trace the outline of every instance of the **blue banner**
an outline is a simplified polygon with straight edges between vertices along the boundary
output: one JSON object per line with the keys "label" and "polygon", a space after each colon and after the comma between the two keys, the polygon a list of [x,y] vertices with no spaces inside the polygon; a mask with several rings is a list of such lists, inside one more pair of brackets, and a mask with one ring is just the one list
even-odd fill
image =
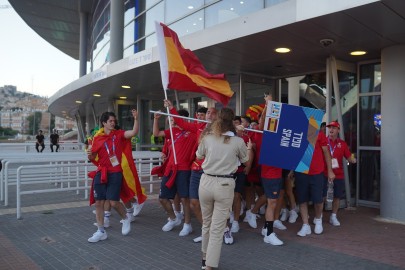
{"label": "blue banner", "polygon": [[266,118],[263,133],[263,137],[259,163],[280,168],[292,170],[304,173],[308,173],[317,138],[324,113],[322,110],[296,106],[270,101],[267,107]]}

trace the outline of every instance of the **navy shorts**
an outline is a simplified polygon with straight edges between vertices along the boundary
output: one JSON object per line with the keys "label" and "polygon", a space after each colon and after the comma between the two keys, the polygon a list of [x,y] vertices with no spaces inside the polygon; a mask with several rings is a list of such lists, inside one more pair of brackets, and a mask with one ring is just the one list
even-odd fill
{"label": "navy shorts", "polygon": [[[344,198],[345,190],[345,183],[344,179],[335,179],[333,183],[334,183],[334,198],[336,198],[340,199]],[[324,184],[323,193],[323,197],[326,197],[327,193],[328,185],[328,178],[324,176]]]}
{"label": "navy shorts", "polygon": [[189,195],[190,199],[199,199],[199,195],[198,195],[200,180],[203,173],[203,170],[192,170],[191,173],[190,180]]}
{"label": "navy shorts", "polygon": [[309,175],[297,172],[295,172],[295,183],[297,199],[298,204],[299,204],[311,201],[315,204],[322,203],[323,201],[323,193],[324,177],[323,173],[318,174],[314,175]]}
{"label": "navy shorts", "polygon": [[246,175],[243,171],[241,172],[237,172],[234,174],[236,179],[235,181],[235,185],[234,192],[236,192],[242,194],[245,186],[246,179]]}
{"label": "navy shorts", "polygon": [[182,170],[177,171],[177,172],[174,185],[169,189],[166,185],[167,181],[169,180],[172,173],[172,172],[167,176],[163,176],[160,191],[159,198],[168,199],[174,199],[174,198],[177,192],[178,193],[180,198],[189,198],[189,191],[190,179],[191,171],[189,170],[186,171]]}
{"label": "navy shorts", "polygon": [[98,172],[94,178],[93,180],[94,182],[94,189],[93,187],[94,196],[95,200],[105,200],[120,201],[120,194],[123,177],[122,172],[110,173],[107,174],[107,179],[108,179],[107,183],[103,184],[101,182],[101,172]]}
{"label": "navy shorts", "polygon": [[271,199],[278,199],[280,194],[280,191],[284,189],[284,183],[283,179],[279,178],[275,179],[263,178],[261,178],[261,180],[265,195],[266,195],[266,198]]}

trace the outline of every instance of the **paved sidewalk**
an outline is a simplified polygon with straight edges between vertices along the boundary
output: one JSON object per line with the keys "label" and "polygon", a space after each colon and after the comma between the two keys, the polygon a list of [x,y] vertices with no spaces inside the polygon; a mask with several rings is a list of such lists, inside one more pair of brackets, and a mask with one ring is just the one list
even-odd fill
{"label": "paved sidewalk", "polygon": [[[131,233],[127,236],[122,236],[118,216],[114,211],[111,221],[112,227],[108,229],[108,240],[97,243],[88,243],[87,239],[95,232],[93,208],[83,205],[87,202],[72,203],[71,207],[60,207],[56,203],[52,207],[38,206],[37,211],[23,213],[23,220],[17,220],[15,214],[6,213],[5,207],[0,207],[0,269],[146,269],[200,269],[200,244],[193,243],[192,239],[197,236],[200,227],[194,219],[192,223],[195,232],[189,236],[179,238],[178,234],[181,228],[177,226],[172,232],[164,232],[160,229],[166,221],[162,210],[156,198],[150,198],[133,224]],[[260,234],[263,218],[258,223],[258,229],[252,229],[245,223],[241,222],[241,231],[234,235],[236,244],[229,246],[223,245],[219,270],[244,269],[395,269],[405,269],[405,225],[381,222],[377,219],[379,209],[360,208],[356,210],[340,210],[339,217],[342,227],[333,227],[327,223],[330,212],[324,212],[324,233],[320,235],[311,235],[304,238],[296,236],[296,232],[300,229],[301,223],[300,219],[294,224],[285,223],[288,229],[284,231],[276,231],[280,238],[286,245],[279,247],[264,244]]]}

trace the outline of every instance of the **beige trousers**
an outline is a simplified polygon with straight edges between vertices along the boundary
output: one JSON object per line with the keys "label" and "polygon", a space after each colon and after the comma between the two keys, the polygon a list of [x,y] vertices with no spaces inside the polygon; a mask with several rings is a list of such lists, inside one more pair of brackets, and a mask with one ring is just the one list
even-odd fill
{"label": "beige trousers", "polygon": [[226,224],[232,206],[234,195],[235,180],[232,178],[224,178],[214,177],[203,174],[200,181],[199,190],[199,197],[202,213],[203,222],[202,229],[202,252],[206,254],[206,266],[218,267],[221,250],[223,241],[223,237]]}

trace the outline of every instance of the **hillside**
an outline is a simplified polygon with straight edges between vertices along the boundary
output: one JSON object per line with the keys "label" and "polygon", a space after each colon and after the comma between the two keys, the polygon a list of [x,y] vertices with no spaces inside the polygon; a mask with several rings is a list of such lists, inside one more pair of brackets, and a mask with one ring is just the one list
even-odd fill
{"label": "hillside", "polygon": [[11,85],[6,85],[0,88],[0,110],[14,110],[19,108],[22,109],[37,109],[43,111],[47,111],[47,98],[42,97],[25,92],[21,92],[17,91],[16,87]]}

